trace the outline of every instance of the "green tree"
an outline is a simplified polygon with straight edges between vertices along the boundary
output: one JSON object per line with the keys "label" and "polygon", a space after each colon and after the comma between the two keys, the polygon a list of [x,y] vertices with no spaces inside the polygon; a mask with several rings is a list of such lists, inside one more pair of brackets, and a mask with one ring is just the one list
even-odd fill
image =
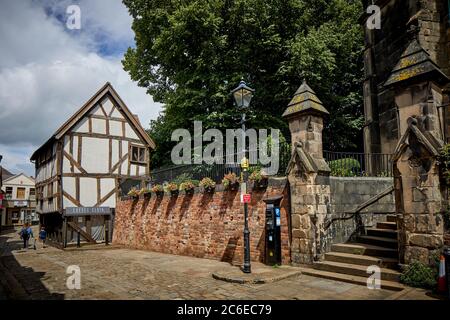
{"label": "green tree", "polygon": [[154,167],[170,162],[170,151],[174,143],[170,141],[170,132],[176,128],[192,128],[194,120],[202,120],[205,128],[232,128],[237,126],[239,114],[234,109],[230,92],[242,78],[257,91],[248,112],[249,126],[256,128],[280,128],[285,137],[290,136],[287,124],[281,115],[304,77],[321,99],[332,115],[327,121],[324,136],[325,148],[339,150],[358,150],[361,146],[361,129],[363,124],[361,90],[363,37],[361,28],[357,21],[363,9],[358,0],[123,0],[133,18],[133,27],[137,47],[128,49],[123,60],[123,67],[139,85],[146,88],[155,100],[164,104],[164,110],[158,119],[151,122],[149,131],[158,146],[152,158]]}

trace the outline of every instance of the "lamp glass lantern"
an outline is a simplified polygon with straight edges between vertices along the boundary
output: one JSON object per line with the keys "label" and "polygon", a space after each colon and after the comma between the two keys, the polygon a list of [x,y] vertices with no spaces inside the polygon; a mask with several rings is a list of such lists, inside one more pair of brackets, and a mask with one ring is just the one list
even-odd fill
{"label": "lamp glass lantern", "polygon": [[245,82],[241,81],[239,85],[234,89],[232,91],[233,96],[237,107],[240,108],[248,108],[249,106],[255,90],[247,86]]}

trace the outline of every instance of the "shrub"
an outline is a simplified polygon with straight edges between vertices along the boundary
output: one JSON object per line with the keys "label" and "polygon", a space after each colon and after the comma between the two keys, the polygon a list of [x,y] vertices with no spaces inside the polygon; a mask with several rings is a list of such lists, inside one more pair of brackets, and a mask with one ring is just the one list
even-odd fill
{"label": "shrub", "polygon": [[227,188],[233,185],[235,185],[239,183],[239,180],[235,173],[229,172],[231,173],[226,174],[223,179],[222,182],[222,183],[226,189]]}
{"label": "shrub", "polygon": [[151,194],[151,190],[147,188],[141,188],[139,192],[139,195],[146,195]]}
{"label": "shrub", "polygon": [[182,191],[187,191],[185,192],[191,191],[195,189],[195,184],[191,181],[185,181],[180,184],[179,190]]}
{"label": "shrub", "polygon": [[211,189],[215,188],[216,184],[211,178],[205,177],[200,181],[199,186],[203,188],[205,190],[211,190]]}
{"label": "shrub", "polygon": [[153,186],[151,190],[151,191],[155,193],[162,192],[164,191],[163,186],[159,184],[157,184]]}
{"label": "shrub", "polygon": [[138,197],[140,193],[139,192],[136,187],[132,187],[134,188],[131,188],[127,194],[128,194],[128,196],[134,197]]}
{"label": "shrub", "polygon": [[442,149],[439,157],[440,167],[442,171],[442,174],[444,178],[447,185],[450,185],[450,144],[445,144]]}
{"label": "shrub", "polygon": [[445,228],[448,230],[450,230],[450,208],[447,208],[447,210],[443,212],[443,217]]}
{"label": "shrub", "polygon": [[267,179],[267,176],[263,175],[261,169],[257,169],[250,173],[249,180],[257,182],[259,182],[265,179]]}
{"label": "shrub", "polygon": [[167,183],[164,187],[165,191],[168,192],[173,192],[178,191],[178,185],[176,183],[172,182],[171,183]]}
{"label": "shrub", "polygon": [[351,158],[342,158],[344,159],[332,160],[334,161],[329,161],[328,164],[331,170],[331,175],[334,176],[341,176],[345,177],[354,176],[359,172],[361,167],[359,161],[355,159]]}
{"label": "shrub", "polygon": [[418,287],[428,289],[434,289],[437,283],[436,271],[430,267],[418,261],[415,261],[408,266],[406,268],[403,272],[400,277],[400,281],[405,284],[414,287]]}

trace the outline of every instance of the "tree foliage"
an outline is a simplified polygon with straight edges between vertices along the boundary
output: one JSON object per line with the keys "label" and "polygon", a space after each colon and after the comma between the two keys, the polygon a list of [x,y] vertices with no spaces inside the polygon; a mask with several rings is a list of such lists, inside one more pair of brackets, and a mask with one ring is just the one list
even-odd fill
{"label": "tree foliage", "polygon": [[357,21],[362,11],[360,0],[123,0],[133,18],[133,27],[137,47],[128,49],[123,60],[123,67],[139,85],[146,88],[155,100],[164,104],[164,110],[158,119],[151,122],[149,132],[158,146],[153,156],[153,166],[161,165],[170,160],[170,133],[176,128],[192,128],[194,120],[202,120],[205,129],[212,127],[221,129],[237,127],[239,114],[234,108],[230,91],[243,79],[256,90],[248,115],[250,128],[280,128],[285,136],[289,136],[287,122],[280,117],[304,77],[317,94],[331,114],[326,123],[324,143],[327,149],[356,150],[361,146],[360,131],[363,124],[361,91],[363,37],[361,28]]}

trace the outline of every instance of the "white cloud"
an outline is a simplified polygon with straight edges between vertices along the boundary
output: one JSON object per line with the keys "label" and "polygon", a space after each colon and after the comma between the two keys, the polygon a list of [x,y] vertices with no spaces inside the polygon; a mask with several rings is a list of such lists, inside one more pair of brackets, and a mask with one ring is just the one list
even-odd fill
{"label": "white cloud", "polygon": [[14,171],[20,171],[28,164],[31,152],[41,144],[72,114],[107,81],[111,82],[119,94],[132,111],[139,115],[142,125],[147,126],[150,120],[156,118],[161,109],[144,90],[130,80],[129,76],[122,68],[119,55],[105,56],[92,45],[101,33],[103,41],[114,43],[123,43],[132,37],[131,20],[123,4],[118,0],[112,1],[92,0],[79,2],[86,20],[84,33],[76,34],[65,29],[65,24],[53,17],[46,15],[44,8],[56,4],[50,1],[33,2],[0,0],[0,39],[2,46],[0,53],[0,152],[4,157],[3,164]]}

